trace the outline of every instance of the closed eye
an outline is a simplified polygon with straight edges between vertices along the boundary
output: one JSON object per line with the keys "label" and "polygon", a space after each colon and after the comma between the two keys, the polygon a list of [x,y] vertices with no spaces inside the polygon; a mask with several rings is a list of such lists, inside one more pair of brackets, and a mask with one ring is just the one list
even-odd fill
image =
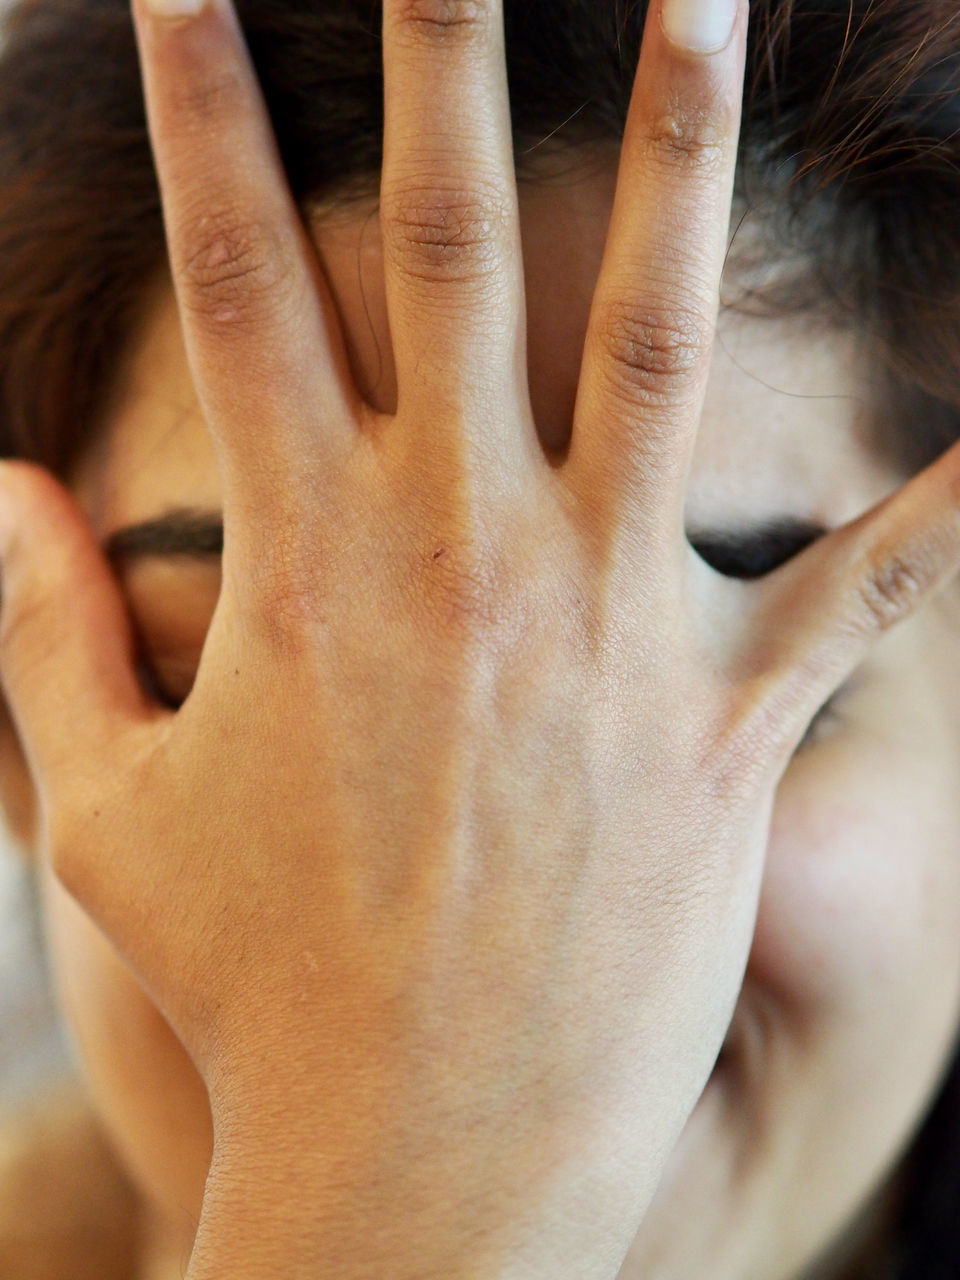
{"label": "closed eye", "polygon": [[755,579],[769,574],[800,553],[830,530],[820,523],[793,517],[777,517],[760,523],[746,524],[739,528],[723,528],[688,531],[687,538],[697,555],[719,574],[736,579]]}

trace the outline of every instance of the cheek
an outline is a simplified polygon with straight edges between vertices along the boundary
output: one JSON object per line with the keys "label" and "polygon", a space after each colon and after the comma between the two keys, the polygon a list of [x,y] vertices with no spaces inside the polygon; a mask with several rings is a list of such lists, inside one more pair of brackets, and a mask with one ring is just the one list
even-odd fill
{"label": "cheek", "polygon": [[184,1211],[197,1218],[212,1150],[212,1131],[206,1093],[198,1074],[169,1026],[96,927],[47,872],[42,883],[47,938],[55,986],[91,1100],[115,1148],[141,1192],[154,1206],[182,1217]]}
{"label": "cheek", "polygon": [[773,816],[767,863],[750,971],[797,1020],[797,1030],[822,1027],[825,1020],[862,1023],[880,1034],[906,1025],[940,1027],[954,1019],[960,999],[960,808],[949,743],[933,741],[867,746],[850,735],[798,756],[780,784]]}

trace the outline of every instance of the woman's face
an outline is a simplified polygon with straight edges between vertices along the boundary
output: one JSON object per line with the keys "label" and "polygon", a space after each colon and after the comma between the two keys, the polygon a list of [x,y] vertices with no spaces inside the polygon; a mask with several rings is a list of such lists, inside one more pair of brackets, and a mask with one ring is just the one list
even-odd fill
{"label": "woman's face", "polygon": [[[623,1280],[787,1278],[812,1261],[853,1222],[855,1236],[872,1221],[864,1210],[915,1130],[949,1055],[960,1012],[960,667],[955,657],[960,611],[951,588],[882,640],[793,759],[778,789],[757,928],[743,989],[724,1053],[679,1143],[622,1273]],[[687,534],[694,543],[707,531],[746,531],[783,516],[830,528],[859,514],[902,482],[870,451],[870,381],[851,336],[821,325],[753,318],[723,311],[687,505]],[[47,875],[43,894],[57,983],[94,1101],[154,1216],[150,1280],[175,1280],[191,1243],[210,1154],[211,1127],[201,1081],[151,1002],[86,917]],[[102,430],[74,476],[74,487],[100,538],[178,510],[219,511],[219,482],[211,441],[196,403],[169,282],[162,280],[123,367]],[[521,194],[528,291],[529,363],[533,406],[545,444],[561,445],[570,428],[581,346],[612,197],[613,170],[602,166],[524,184]],[[219,562],[210,552],[173,555],[141,538],[141,550],[118,561],[118,571],[158,684],[173,699],[187,694],[219,590]],[[313,234],[338,300],[359,384],[378,409],[391,408],[394,386],[375,211],[358,205],[317,215]],[[700,604],[719,650],[748,629],[757,584],[709,572]],[[269,763],[265,762],[263,803],[270,804]]]}

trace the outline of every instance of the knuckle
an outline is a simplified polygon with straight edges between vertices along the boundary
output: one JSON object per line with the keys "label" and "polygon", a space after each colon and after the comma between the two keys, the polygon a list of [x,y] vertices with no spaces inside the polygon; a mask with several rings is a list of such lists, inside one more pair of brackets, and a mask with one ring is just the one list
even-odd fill
{"label": "knuckle", "polygon": [[917,549],[913,554],[898,552],[892,554],[868,555],[867,563],[860,566],[855,585],[857,612],[867,631],[872,634],[883,633],[903,619],[913,613],[921,600],[935,584],[938,576],[936,558]]}
{"label": "knuckle", "polygon": [[492,632],[499,629],[504,620],[506,610],[502,583],[493,572],[474,555],[460,555],[455,569],[451,565],[452,556],[440,557],[432,561],[435,569],[430,586],[430,595],[434,613],[445,630],[475,634]]}
{"label": "knuckle", "polygon": [[598,321],[598,330],[610,379],[615,390],[633,405],[657,407],[676,400],[697,380],[708,356],[712,337],[711,328],[703,316],[686,307],[667,308],[635,299],[609,304]]}
{"label": "knuckle", "polygon": [[678,100],[669,104],[668,108],[652,119],[644,138],[644,145],[648,158],[655,164],[672,170],[710,172],[723,166],[726,156],[731,123],[713,104],[693,103]]}
{"label": "knuckle", "polygon": [[259,565],[250,582],[257,604],[255,612],[256,626],[276,659],[296,664],[305,660],[316,648],[324,622],[326,586],[324,573],[320,566],[322,557],[307,559],[296,547],[275,546]]}
{"label": "knuckle", "polygon": [[269,227],[256,221],[206,214],[185,229],[183,236],[182,264],[178,273],[187,306],[202,318],[234,326],[260,312],[266,304],[275,307],[290,296],[294,279],[292,256],[282,237]]}
{"label": "knuckle", "polygon": [[233,119],[237,113],[249,108],[249,90],[237,69],[226,68],[213,73],[203,68],[192,68],[193,74],[185,74],[168,84],[166,91],[169,108],[177,120],[176,128],[207,138],[218,121]]}
{"label": "knuckle", "polygon": [[447,46],[453,42],[465,43],[485,34],[491,22],[491,6],[484,0],[403,0],[397,10],[395,30],[401,36],[419,42],[426,41],[433,45]]}
{"label": "knuckle", "polygon": [[462,190],[427,187],[410,189],[390,195],[384,202],[383,218],[385,246],[394,264],[408,276],[429,283],[468,283],[484,280],[496,272],[513,227],[513,206],[507,194],[496,190],[466,192]]}
{"label": "knuckle", "polygon": [[522,616],[529,604],[513,573],[508,570],[504,556],[489,544],[482,546],[460,540],[442,539],[427,553],[419,558],[410,585],[424,603],[432,626],[437,629],[442,637],[496,643],[498,639],[522,624]]}
{"label": "knuckle", "polygon": [[260,634],[277,662],[295,665],[301,664],[311,656],[316,647],[317,611],[308,594],[291,583],[285,584],[276,583],[265,600],[266,605],[257,616]]}

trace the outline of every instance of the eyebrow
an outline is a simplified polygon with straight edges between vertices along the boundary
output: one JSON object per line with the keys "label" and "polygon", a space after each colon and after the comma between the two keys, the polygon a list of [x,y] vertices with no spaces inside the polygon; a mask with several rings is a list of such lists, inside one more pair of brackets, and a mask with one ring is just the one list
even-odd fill
{"label": "eyebrow", "polygon": [[[727,576],[747,579],[759,577],[773,571],[828,532],[828,526],[818,522],[790,516],[779,516],[725,527],[688,529],[687,538],[696,553],[717,572]],[[182,508],[169,511],[155,518],[121,528],[109,535],[104,544],[105,554],[118,566],[127,567],[136,562],[154,558],[205,561],[222,554],[224,538],[222,512],[211,510]]]}
{"label": "eyebrow", "polygon": [[736,526],[687,530],[687,538],[696,553],[717,572],[726,576],[747,579],[762,577],[780,567],[831,530],[823,523],[798,517],[779,516]]}
{"label": "eyebrow", "polygon": [[125,565],[144,559],[181,557],[196,560],[203,560],[221,555],[223,550],[223,521],[221,512],[187,508],[172,510],[152,519],[120,528],[106,538],[103,549],[111,561]]}

